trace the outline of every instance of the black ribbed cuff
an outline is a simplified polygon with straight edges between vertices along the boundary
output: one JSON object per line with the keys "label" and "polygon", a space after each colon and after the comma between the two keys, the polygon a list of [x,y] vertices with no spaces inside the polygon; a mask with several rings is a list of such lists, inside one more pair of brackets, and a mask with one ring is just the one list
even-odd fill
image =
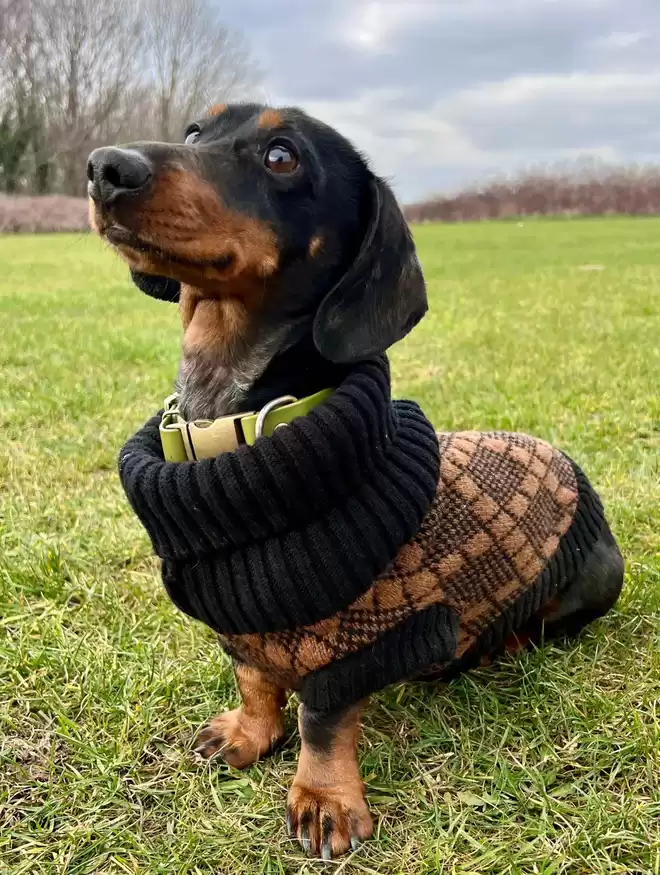
{"label": "black ribbed cuff", "polygon": [[459,618],[455,611],[443,604],[436,604],[414,614],[407,620],[385,633],[371,645],[306,676],[301,688],[300,697],[304,705],[312,709],[325,711],[348,706],[387,686],[413,677],[428,666],[447,664],[453,660],[456,653]]}

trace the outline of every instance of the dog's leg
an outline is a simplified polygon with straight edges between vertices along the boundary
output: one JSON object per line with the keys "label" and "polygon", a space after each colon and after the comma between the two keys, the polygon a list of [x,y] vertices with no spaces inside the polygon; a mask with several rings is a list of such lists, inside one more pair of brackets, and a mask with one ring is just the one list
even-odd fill
{"label": "dog's leg", "polygon": [[602,533],[578,578],[572,582],[565,592],[542,610],[542,617],[544,621],[544,633],[546,637],[553,637],[578,634],[582,628],[596,619],[603,616],[614,606],[620,594],[624,579],[624,562],[616,542],[606,522]]}
{"label": "dog's leg", "polygon": [[216,716],[198,736],[196,751],[206,759],[219,754],[229,765],[239,768],[245,768],[272,751],[285,736],[281,712],[286,700],[285,691],[271,682],[268,677],[258,670],[238,663],[235,668],[236,677],[242,700],[241,706]]}
{"label": "dog's leg", "polygon": [[606,614],[616,603],[622,588],[624,577],[624,562],[616,542],[606,522],[600,537],[596,543],[581,572],[560,595],[553,599],[531,618],[527,625],[510,636],[506,643],[506,652],[515,653],[532,643],[568,636],[576,636],[588,624]]}
{"label": "dog's leg", "polygon": [[329,859],[348,850],[371,836],[373,829],[371,817],[365,799],[364,786],[359,773],[357,754],[362,704],[345,710],[330,712],[313,711],[301,704],[299,712],[299,726],[302,744],[297,772],[288,797],[287,825],[290,834],[297,837],[305,851]]}

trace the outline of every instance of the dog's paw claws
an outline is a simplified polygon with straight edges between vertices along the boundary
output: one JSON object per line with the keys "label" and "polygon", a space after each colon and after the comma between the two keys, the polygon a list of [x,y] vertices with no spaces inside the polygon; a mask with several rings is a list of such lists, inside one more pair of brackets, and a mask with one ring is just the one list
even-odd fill
{"label": "dog's paw claws", "polygon": [[299,838],[300,843],[305,853],[309,855],[311,848],[311,840],[309,836],[309,831],[307,826],[303,826],[300,831]]}
{"label": "dog's paw claws", "polygon": [[360,786],[350,788],[348,792],[333,790],[301,787],[294,784],[290,791],[287,815],[287,827],[289,834],[296,837],[305,853],[321,857],[325,862],[350,850],[355,850],[362,842],[370,837],[373,830],[371,818]]}
{"label": "dog's paw claws", "polygon": [[271,752],[283,739],[283,729],[279,723],[275,727],[251,720],[239,709],[216,716],[199,734],[196,740],[194,752],[206,760],[218,756],[232,766],[241,769],[250,766],[260,758]]}

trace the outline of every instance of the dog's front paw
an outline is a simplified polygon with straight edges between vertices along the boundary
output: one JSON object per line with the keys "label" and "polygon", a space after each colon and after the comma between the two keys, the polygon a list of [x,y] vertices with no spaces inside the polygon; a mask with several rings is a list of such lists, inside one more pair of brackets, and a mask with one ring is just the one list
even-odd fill
{"label": "dog's front paw", "polygon": [[201,731],[196,740],[195,751],[206,759],[219,755],[230,765],[239,769],[246,768],[275,749],[284,738],[284,729],[279,715],[270,719],[259,719],[249,716],[240,708],[218,715]]}
{"label": "dog's front paw", "polygon": [[343,789],[324,787],[309,787],[294,783],[289,793],[287,815],[287,827],[290,835],[296,837],[306,853],[318,856],[328,860],[358,846],[363,841],[371,837],[373,830],[372,820],[365,800],[361,783]]}

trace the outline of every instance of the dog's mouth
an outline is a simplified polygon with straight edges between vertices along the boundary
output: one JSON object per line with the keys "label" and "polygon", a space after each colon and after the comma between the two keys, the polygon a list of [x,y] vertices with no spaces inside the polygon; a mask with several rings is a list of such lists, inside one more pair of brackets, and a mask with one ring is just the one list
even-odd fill
{"label": "dog's mouth", "polygon": [[192,260],[176,254],[152,242],[143,239],[129,229],[120,225],[114,224],[103,231],[103,235],[109,243],[121,250],[128,250],[141,254],[160,267],[169,265],[189,270],[202,271],[209,268],[218,273],[230,272],[235,263],[235,256],[230,252],[216,258],[200,260]]}

